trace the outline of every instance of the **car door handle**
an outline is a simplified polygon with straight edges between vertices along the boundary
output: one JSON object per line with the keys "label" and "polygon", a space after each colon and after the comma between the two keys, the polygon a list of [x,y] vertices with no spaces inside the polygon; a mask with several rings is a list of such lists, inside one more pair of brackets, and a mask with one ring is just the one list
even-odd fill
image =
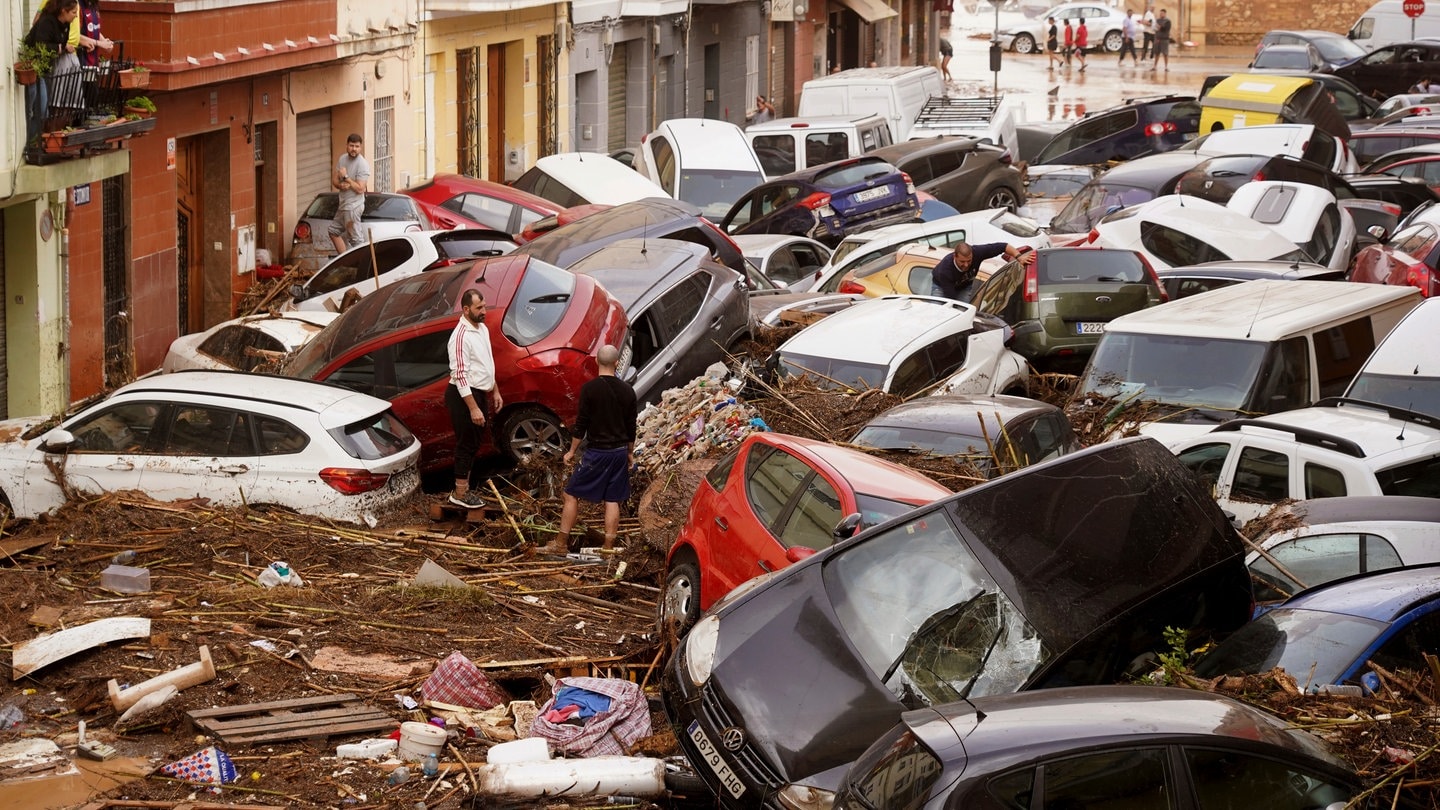
{"label": "car door handle", "polygon": [[248,467],[245,465],[224,465],[219,468],[219,471],[231,475],[238,475],[248,472]]}
{"label": "car door handle", "polygon": [[723,531],[728,531],[728,523],[722,516],[716,516],[713,520],[716,526]]}
{"label": "car door handle", "polygon": [[107,470],[118,471],[130,471],[134,469],[134,465],[132,462],[121,460],[107,465]]}

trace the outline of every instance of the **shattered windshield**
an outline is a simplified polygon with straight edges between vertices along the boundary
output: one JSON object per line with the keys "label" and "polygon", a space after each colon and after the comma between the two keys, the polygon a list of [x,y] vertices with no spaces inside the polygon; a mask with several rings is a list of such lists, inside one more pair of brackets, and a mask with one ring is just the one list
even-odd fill
{"label": "shattered windshield", "polygon": [[[1113,332],[1106,335],[1095,350],[1078,391],[1123,400],[1153,402],[1187,409],[1216,421],[1233,417],[1238,412],[1248,410],[1257,399],[1269,400],[1271,395],[1289,398],[1281,368],[1269,370],[1273,362],[1284,362],[1280,355],[1267,362],[1267,344],[1261,342]],[[1267,393],[1256,394],[1257,387]],[[1303,369],[1298,372],[1303,383]]]}
{"label": "shattered windshield", "polygon": [[1036,633],[969,550],[942,511],[933,510],[832,558],[825,571],[825,582],[841,626],[866,664],[907,707],[916,708],[969,697],[1015,692],[1050,656]]}

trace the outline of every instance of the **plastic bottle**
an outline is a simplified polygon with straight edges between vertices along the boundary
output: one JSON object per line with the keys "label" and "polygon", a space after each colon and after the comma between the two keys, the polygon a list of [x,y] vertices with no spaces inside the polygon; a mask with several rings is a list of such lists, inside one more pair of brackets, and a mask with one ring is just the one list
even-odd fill
{"label": "plastic bottle", "polygon": [[398,785],[403,784],[409,780],[410,774],[408,768],[404,766],[400,766],[393,770],[387,780],[389,785]]}
{"label": "plastic bottle", "polygon": [[0,730],[7,730],[19,725],[24,722],[25,718],[24,712],[17,706],[9,705],[0,711]]}
{"label": "plastic bottle", "polygon": [[426,778],[433,778],[438,774],[439,768],[437,755],[432,752],[427,755],[422,764],[422,772]]}
{"label": "plastic bottle", "polygon": [[117,565],[128,565],[137,559],[137,552],[131,549],[127,549],[117,554],[112,558],[112,562]]}

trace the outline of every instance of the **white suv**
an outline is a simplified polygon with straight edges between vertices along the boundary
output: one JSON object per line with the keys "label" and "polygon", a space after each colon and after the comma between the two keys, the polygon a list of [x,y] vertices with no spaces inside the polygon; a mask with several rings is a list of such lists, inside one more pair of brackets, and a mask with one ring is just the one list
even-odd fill
{"label": "white suv", "polygon": [[1308,499],[1352,495],[1399,495],[1440,497],[1440,419],[1400,409],[1353,400],[1330,398],[1307,408],[1226,422],[1211,432],[1169,445],[1184,464],[1211,485],[1218,504],[1244,522],[1265,513],[1273,503],[1286,499]]}
{"label": "white suv", "polygon": [[1028,371],[1025,359],[1005,347],[1014,332],[999,319],[978,314],[973,306],[944,298],[892,295],[858,302],[803,329],[779,347],[771,361],[780,373],[795,376],[809,374],[822,384],[836,387],[873,388],[904,396],[913,395],[938,384],[935,393],[991,395],[1005,393],[1025,393]]}

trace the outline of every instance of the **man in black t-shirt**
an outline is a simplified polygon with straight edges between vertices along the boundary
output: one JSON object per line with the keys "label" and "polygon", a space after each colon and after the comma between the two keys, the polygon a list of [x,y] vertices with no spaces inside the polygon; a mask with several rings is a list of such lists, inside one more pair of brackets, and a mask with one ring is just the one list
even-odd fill
{"label": "man in black t-shirt", "polygon": [[932,295],[969,303],[979,263],[991,258],[1002,255],[1009,260],[1025,255],[1023,261],[1027,264],[1034,261],[1034,253],[1026,247],[1019,248],[1003,242],[988,243],[972,245],[962,241],[955,244],[952,253],[941,259],[932,270]]}
{"label": "man in black t-shirt", "polygon": [[557,537],[544,548],[545,552],[564,555],[569,552],[569,539],[578,515],[578,500],[604,503],[604,549],[613,549],[618,531],[620,505],[631,497],[629,473],[637,420],[637,398],[631,386],[615,376],[620,352],[613,346],[605,345],[597,352],[598,376],[583,385],[579,395],[577,419],[572,429],[571,447],[564,455],[565,464],[571,463],[584,438],[587,445],[580,462],[564,489],[561,521]]}

